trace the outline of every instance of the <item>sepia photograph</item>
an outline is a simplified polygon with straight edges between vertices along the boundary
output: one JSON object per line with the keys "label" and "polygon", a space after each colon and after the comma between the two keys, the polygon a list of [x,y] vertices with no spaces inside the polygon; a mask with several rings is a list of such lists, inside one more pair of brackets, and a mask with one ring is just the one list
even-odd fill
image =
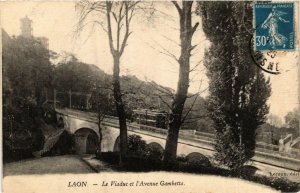
{"label": "sepia photograph", "polygon": [[300,146],[299,73],[299,1],[283,1],[110,1],[81,0],[77,1],[49,1],[4,1],[0,3],[2,86],[1,118],[2,146],[2,192],[7,193],[36,193],[115,192],[234,193],[300,192]]}

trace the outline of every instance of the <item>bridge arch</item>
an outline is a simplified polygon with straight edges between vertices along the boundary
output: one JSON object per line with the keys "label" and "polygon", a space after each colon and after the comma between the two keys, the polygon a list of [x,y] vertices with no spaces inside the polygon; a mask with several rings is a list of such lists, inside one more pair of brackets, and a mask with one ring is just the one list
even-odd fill
{"label": "bridge arch", "polygon": [[89,128],[80,128],[74,133],[75,141],[75,149],[77,154],[92,154],[96,152],[100,145],[99,139],[97,133],[93,130]]}
{"label": "bridge arch", "polygon": [[113,152],[119,152],[120,150],[120,136],[118,136],[115,141],[113,149]]}

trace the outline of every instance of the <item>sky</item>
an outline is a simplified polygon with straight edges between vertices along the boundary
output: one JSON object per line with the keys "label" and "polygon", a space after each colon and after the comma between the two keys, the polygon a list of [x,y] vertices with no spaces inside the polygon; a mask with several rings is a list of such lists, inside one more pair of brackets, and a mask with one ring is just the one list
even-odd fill
{"label": "sky", "polygon": [[[89,25],[79,33],[76,33],[76,27],[78,19],[78,10],[76,11],[74,2],[1,2],[1,25],[9,35],[20,35],[20,19],[27,15],[33,22],[33,35],[37,37],[42,36],[49,38],[49,49],[59,53],[63,52],[74,53],[81,61],[96,65],[101,69],[108,73],[112,74],[112,58],[109,49],[107,36],[100,26],[95,26]],[[179,45],[178,18],[176,9],[171,3],[165,2],[158,2],[154,5],[159,11],[155,16],[150,19],[146,16],[142,14],[134,19],[132,26],[133,32],[128,41],[128,45],[121,59],[121,75],[134,75],[143,80],[154,81],[162,85],[176,89],[178,77],[178,65],[172,57],[168,56],[167,51],[179,57]],[[298,84],[298,72],[299,74],[298,54],[292,53],[284,53],[280,59],[281,75],[274,75],[264,74],[271,79],[272,93],[268,101],[270,105],[270,113],[277,115],[283,119],[286,114],[291,111],[299,105]],[[193,17],[193,23],[199,22],[200,24],[193,38],[193,42],[198,45],[192,54],[191,65],[192,68],[200,63],[195,70],[191,74],[191,80],[189,92],[193,93],[201,91],[203,98],[207,96],[208,79],[205,74],[205,68],[202,63],[205,49],[209,47],[210,43],[205,37],[201,27],[201,17]]]}

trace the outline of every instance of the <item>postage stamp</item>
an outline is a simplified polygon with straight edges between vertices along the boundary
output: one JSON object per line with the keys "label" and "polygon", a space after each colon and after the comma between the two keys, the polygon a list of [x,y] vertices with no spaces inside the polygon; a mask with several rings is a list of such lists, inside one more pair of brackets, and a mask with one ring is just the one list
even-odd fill
{"label": "postage stamp", "polygon": [[258,3],[254,5],[254,25],[256,29],[254,42],[255,44],[255,50],[258,51],[264,52],[272,50],[281,51],[293,51],[295,47],[294,20],[294,5],[293,1],[288,3]]}

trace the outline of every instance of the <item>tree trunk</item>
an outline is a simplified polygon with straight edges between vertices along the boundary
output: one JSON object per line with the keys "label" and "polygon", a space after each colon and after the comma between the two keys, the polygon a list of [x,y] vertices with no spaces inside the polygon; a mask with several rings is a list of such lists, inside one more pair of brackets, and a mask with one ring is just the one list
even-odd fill
{"label": "tree trunk", "polygon": [[[99,144],[98,151],[101,155],[102,151],[101,145],[102,143],[102,139],[103,137],[101,124],[103,120],[102,116],[104,116],[100,110],[101,106],[100,108],[99,100],[98,102],[97,100],[97,109],[98,119],[98,123],[99,139]],[[99,95],[98,97],[98,100],[100,99]]]}
{"label": "tree trunk", "polygon": [[102,153],[102,147],[101,149],[102,140],[103,136],[102,131],[101,123],[98,123],[99,137],[99,141],[98,152],[101,153]]}
{"label": "tree trunk", "polygon": [[182,122],[182,115],[184,106],[187,96],[189,84],[190,60],[190,53],[192,49],[191,42],[193,34],[198,25],[197,23],[194,28],[192,27],[191,20],[191,13],[192,1],[186,1],[182,3],[182,8],[177,7],[180,18],[180,34],[181,50],[180,57],[178,61],[179,65],[179,78],[177,86],[177,90],[174,99],[172,103],[172,107],[171,112],[169,118],[169,126],[164,155],[164,164],[167,165],[171,164],[175,161],[177,152],[177,147],[179,130],[181,126]]}
{"label": "tree trunk", "polygon": [[127,133],[126,116],[124,106],[124,104],[122,100],[122,96],[120,86],[120,80],[119,76],[120,70],[120,57],[118,56],[114,56],[113,76],[113,90],[116,108],[117,110],[117,114],[119,119],[120,133],[120,164],[124,163],[123,162],[124,157],[126,156],[127,150]]}

